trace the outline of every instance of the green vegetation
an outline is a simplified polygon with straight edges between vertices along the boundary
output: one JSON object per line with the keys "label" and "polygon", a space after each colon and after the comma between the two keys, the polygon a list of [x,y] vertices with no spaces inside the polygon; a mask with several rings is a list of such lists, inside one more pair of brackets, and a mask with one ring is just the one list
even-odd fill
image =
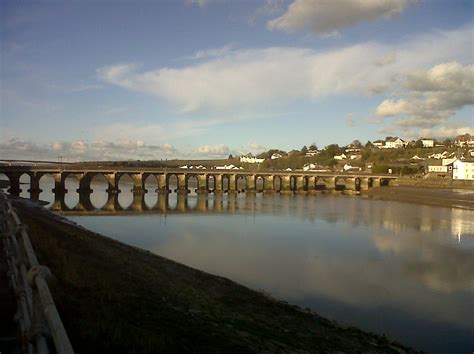
{"label": "green vegetation", "polygon": [[[410,175],[417,174],[423,171],[423,161],[431,155],[447,151],[448,155],[453,153],[457,156],[468,156],[468,149],[454,146],[449,138],[443,142],[447,145],[430,148],[423,148],[420,140],[411,143],[406,147],[398,149],[377,149],[369,140],[364,146],[359,140],[355,140],[347,147],[342,147],[336,144],[331,144],[321,149],[315,156],[307,156],[306,153],[317,151],[316,143],[312,143],[309,148],[305,145],[299,150],[293,150],[289,152],[274,148],[256,155],[260,158],[265,158],[264,162],[259,164],[241,163],[239,156],[229,155],[227,159],[198,160],[177,160],[123,161],[97,162],[82,163],[78,165],[91,167],[98,166],[151,167],[161,167],[176,168],[184,165],[193,166],[201,165],[209,169],[215,166],[220,166],[232,164],[251,171],[262,170],[283,170],[289,168],[293,170],[302,169],[304,165],[309,163],[336,170],[340,170],[344,164],[348,163],[355,167],[361,167],[364,171],[368,164],[375,166],[372,172],[383,173],[391,169],[393,174]],[[351,155],[357,155],[357,159],[350,159],[339,161],[334,160],[334,156],[342,154]],[[283,157],[271,160],[271,156],[277,152]],[[357,151],[345,152],[348,147]],[[413,160],[413,156],[418,156],[421,160]]]}

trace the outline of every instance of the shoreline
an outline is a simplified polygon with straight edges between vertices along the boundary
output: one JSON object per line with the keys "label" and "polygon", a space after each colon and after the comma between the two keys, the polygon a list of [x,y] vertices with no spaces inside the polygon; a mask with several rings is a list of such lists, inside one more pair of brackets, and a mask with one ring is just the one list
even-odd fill
{"label": "shoreline", "polygon": [[364,198],[376,200],[393,201],[409,203],[442,207],[457,208],[468,210],[474,210],[474,190],[470,189],[447,188],[443,188],[420,186],[396,186],[392,187],[372,188],[367,191],[365,191],[360,195]]}
{"label": "shoreline", "polygon": [[225,278],[200,271],[90,231],[31,202],[17,200],[13,203],[28,226],[31,240],[41,263],[49,267],[55,276],[55,280],[51,285],[54,298],[74,347],[78,353],[184,352],[317,352],[414,353],[414,350],[376,334],[365,332],[353,327],[344,327],[313,312],[275,299]]}

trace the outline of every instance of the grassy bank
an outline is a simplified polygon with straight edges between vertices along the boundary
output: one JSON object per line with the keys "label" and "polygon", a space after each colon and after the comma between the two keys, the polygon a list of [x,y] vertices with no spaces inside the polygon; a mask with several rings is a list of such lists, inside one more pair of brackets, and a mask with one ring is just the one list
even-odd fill
{"label": "grassy bank", "polygon": [[49,266],[56,278],[51,284],[54,298],[77,353],[237,352],[337,352],[395,353],[412,351],[385,338],[353,328],[344,328],[315,314],[273,299],[226,279],[193,269],[164,258],[121,243],[81,228],[41,208],[16,202],[21,218],[28,224],[30,237],[41,263]]}

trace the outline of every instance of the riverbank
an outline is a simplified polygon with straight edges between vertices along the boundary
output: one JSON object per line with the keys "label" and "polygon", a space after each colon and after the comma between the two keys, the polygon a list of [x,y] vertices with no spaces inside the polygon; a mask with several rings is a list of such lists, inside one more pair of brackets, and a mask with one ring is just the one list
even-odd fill
{"label": "riverbank", "polygon": [[406,186],[398,186],[394,187],[388,187],[372,188],[367,191],[364,191],[362,195],[367,198],[379,200],[387,200],[411,203],[438,206],[443,207],[460,208],[470,210],[474,210],[474,190],[466,189],[431,188],[427,187]]}
{"label": "riverbank", "polygon": [[121,243],[104,236],[91,232],[31,203],[15,202],[21,217],[28,226],[31,240],[41,263],[49,266],[56,278],[51,284],[52,292],[66,328],[77,353],[136,353],[179,352],[345,352],[390,353],[414,352],[408,348],[377,335],[365,332],[355,328],[345,328],[316,314],[271,298],[227,279],[202,272],[153,254]]}

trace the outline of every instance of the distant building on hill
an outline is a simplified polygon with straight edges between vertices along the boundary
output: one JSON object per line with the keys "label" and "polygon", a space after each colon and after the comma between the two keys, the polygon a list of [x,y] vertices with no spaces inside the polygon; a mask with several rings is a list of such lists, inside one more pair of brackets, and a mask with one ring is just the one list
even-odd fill
{"label": "distant building on hill", "polygon": [[387,148],[392,149],[396,149],[404,147],[409,143],[405,141],[398,137],[392,137],[394,138],[386,139],[384,147]]}
{"label": "distant building on hill", "polygon": [[434,147],[435,142],[434,139],[425,138],[421,138],[421,141],[424,148],[429,148]]}
{"label": "distant building on hill", "polygon": [[250,154],[239,157],[241,158],[240,159],[240,162],[247,163],[253,163],[251,164],[257,163],[261,163],[266,160],[263,158],[259,158],[255,157]]}
{"label": "distant building on hill", "polygon": [[461,160],[457,159],[453,162],[452,166],[453,174],[453,179],[460,180],[474,180],[474,160],[470,159],[471,160]]}
{"label": "distant building on hill", "polygon": [[278,159],[284,157],[280,154],[278,153],[274,153],[271,155],[271,159],[273,160]]}
{"label": "distant building on hill", "polygon": [[460,135],[456,137],[454,144],[461,147],[474,147],[474,136],[472,136],[469,134],[463,134],[465,135]]}
{"label": "distant building on hill", "polygon": [[386,143],[382,140],[375,140],[372,144],[373,146],[378,148],[382,148],[384,147],[384,143]]}

